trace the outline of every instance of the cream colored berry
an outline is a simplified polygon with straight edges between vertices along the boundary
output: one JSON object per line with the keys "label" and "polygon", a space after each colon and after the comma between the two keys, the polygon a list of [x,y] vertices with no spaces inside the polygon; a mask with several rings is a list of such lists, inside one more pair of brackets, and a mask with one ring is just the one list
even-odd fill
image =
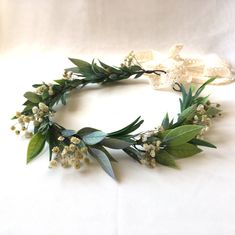
{"label": "cream colored berry", "polygon": [[75,153],[75,157],[76,157],[81,160],[81,159],[85,158],[84,157],[81,151],[79,150],[78,149]]}
{"label": "cream colored berry", "polygon": [[63,136],[59,136],[58,139],[59,141],[63,141],[65,138]]}
{"label": "cream colored berry", "polygon": [[25,118],[22,116],[21,115],[18,119],[19,124],[20,123],[23,123],[25,121],[23,119]]}
{"label": "cream colored berry", "polygon": [[80,143],[80,139],[76,137],[73,137],[70,139],[71,143],[75,144],[79,144]]}
{"label": "cream colored berry", "polygon": [[44,103],[40,102],[38,106],[40,110],[44,112],[48,112],[49,111],[49,107]]}
{"label": "cream colored berry", "polygon": [[38,120],[39,123],[43,122],[43,120],[44,119],[40,118]]}
{"label": "cream colored berry", "polygon": [[72,152],[74,152],[76,150],[76,146],[74,144],[70,144],[69,146],[69,150]]}
{"label": "cream colored berry", "polygon": [[15,132],[16,135],[19,135],[20,133],[19,129],[18,131],[17,129]]}
{"label": "cream colored berry", "polygon": [[21,116],[21,112],[17,111],[15,115],[17,119],[18,118]]}
{"label": "cream colored berry", "polygon": [[51,87],[48,92],[50,96],[54,95],[54,93]]}
{"label": "cream colored berry", "polygon": [[49,168],[54,168],[58,166],[58,162],[55,160],[51,160],[49,164]]}
{"label": "cream colored berry", "polygon": [[155,156],[155,151],[153,150],[150,151],[150,155],[153,159]]}
{"label": "cream colored berry", "polygon": [[81,164],[80,161],[76,161],[75,165],[74,163],[74,168],[76,169],[80,169],[81,168]]}
{"label": "cream colored berry", "polygon": [[72,167],[71,166],[69,162],[68,159],[62,159],[61,162],[61,166],[64,168]]}
{"label": "cream colored berry", "polygon": [[33,114],[37,114],[39,111],[38,107],[36,106],[35,105],[32,109]]}
{"label": "cream colored berry", "polygon": [[52,148],[52,152],[55,153],[59,153],[60,151],[59,147],[57,146],[56,146]]}
{"label": "cream colored berry", "polygon": [[28,123],[30,122],[30,117],[29,116],[25,116],[23,119],[23,122]]}

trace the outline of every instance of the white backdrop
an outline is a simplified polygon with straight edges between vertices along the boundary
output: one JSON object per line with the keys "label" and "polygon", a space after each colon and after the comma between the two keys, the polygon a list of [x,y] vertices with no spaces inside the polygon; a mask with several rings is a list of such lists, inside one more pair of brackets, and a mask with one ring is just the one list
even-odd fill
{"label": "white backdrop", "polygon": [[[179,161],[180,170],[175,170],[160,166],[153,170],[138,165],[119,152],[113,152],[120,162],[114,166],[120,181],[116,182],[110,178],[94,163],[89,167],[80,171],[59,169],[49,170],[46,150],[37,160],[26,166],[25,157],[28,142],[22,138],[15,137],[8,129],[13,124],[9,119],[16,110],[20,110],[23,102],[22,94],[31,88],[31,84],[59,78],[64,68],[71,65],[65,57],[93,58],[98,57],[112,64],[120,62],[123,56],[131,50],[156,49],[165,52],[174,43],[181,42],[185,44],[187,53],[217,53],[228,62],[235,66],[235,1],[231,0],[190,1],[156,0],[135,1],[81,0],[58,1],[54,0],[0,0],[0,40],[1,108],[0,125],[1,129],[0,200],[0,235],[24,235],[31,234],[58,235],[71,234],[130,235],[134,234],[171,235],[193,234],[198,235],[235,235],[235,208],[234,204],[235,194],[235,151],[234,146],[235,134],[235,104],[234,83],[224,86],[209,86],[205,93],[212,93],[211,98],[223,105],[224,117],[217,120],[207,138],[219,148],[217,150],[207,149],[202,153],[192,158]],[[157,126],[167,110],[172,116],[177,114],[178,94],[168,91],[154,91],[148,84],[147,79],[143,78],[138,81],[128,81],[99,89],[88,88],[79,94],[75,93],[67,106],[61,108],[60,115],[56,117],[59,122],[69,128],[80,128],[86,126],[92,126],[107,131],[116,130],[141,115],[145,120],[142,130]]]}

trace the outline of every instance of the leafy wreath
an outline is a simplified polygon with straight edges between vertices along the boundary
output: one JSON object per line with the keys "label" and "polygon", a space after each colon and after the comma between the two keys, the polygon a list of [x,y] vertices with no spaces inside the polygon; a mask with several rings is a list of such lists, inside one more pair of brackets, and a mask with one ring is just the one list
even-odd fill
{"label": "leafy wreath", "polygon": [[204,140],[204,135],[208,130],[214,117],[221,115],[221,111],[218,104],[211,103],[208,98],[210,96],[201,96],[201,92],[204,90],[205,86],[216,78],[209,79],[197,89],[191,84],[188,91],[183,84],[174,83],[173,89],[181,92],[182,98],[179,99],[180,103],[180,112],[176,120],[170,119],[167,113],[159,127],[141,133],[133,134],[140,126],[144,121],[139,117],[131,123],[123,128],[114,132],[106,133],[100,130],[88,126],[77,131],[73,130],[69,130],[53,121],[53,116],[55,112],[54,107],[60,102],[65,106],[69,92],[75,89],[81,89],[91,83],[102,84],[115,82],[132,77],[137,78],[145,74],[153,74],[160,75],[166,71],[156,70],[145,70],[138,62],[133,53],[130,53],[119,67],[110,66],[100,61],[90,63],[77,59],[69,59],[76,67],[66,69],[61,80],[55,80],[53,84],[34,84],[35,92],[25,92],[24,97],[28,100],[23,104],[25,107],[22,112],[17,112],[13,119],[17,119],[17,123],[10,128],[18,135],[23,131],[26,138],[31,138],[28,146],[27,155],[27,164],[39,154],[47,142],[49,146],[49,167],[53,168],[59,165],[65,168],[73,166],[77,170],[84,164],[89,164],[91,158],[95,159],[110,177],[116,178],[111,164],[118,161],[109,153],[108,149],[119,149],[123,151],[131,158],[140,163],[152,168],[160,164],[175,168],[177,167],[176,160],[182,158],[190,157],[202,151],[198,146],[216,148],[214,145]]}

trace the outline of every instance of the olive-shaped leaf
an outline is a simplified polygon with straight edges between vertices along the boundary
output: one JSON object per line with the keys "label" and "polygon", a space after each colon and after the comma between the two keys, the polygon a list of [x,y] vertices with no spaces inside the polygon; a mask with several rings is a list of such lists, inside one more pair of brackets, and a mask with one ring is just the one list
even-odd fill
{"label": "olive-shaped leaf", "polygon": [[189,144],[190,143],[196,145],[207,147],[214,148],[216,148],[215,144],[214,146],[213,144],[201,139],[195,139],[197,138],[190,140]]}
{"label": "olive-shaped leaf", "polygon": [[178,121],[181,121],[185,119],[189,119],[193,117],[195,114],[197,106],[195,105],[191,105],[193,106],[190,106],[186,109],[181,112],[178,118]]}
{"label": "olive-shaped leaf", "polygon": [[39,132],[33,136],[29,143],[27,153],[27,163],[28,163],[38,155],[42,150],[45,144],[46,139],[46,135],[43,135],[43,134]]}
{"label": "olive-shaped leaf", "polygon": [[175,168],[177,168],[177,167],[174,157],[164,150],[163,150],[159,152],[156,157],[156,160],[159,164]]}
{"label": "olive-shaped leaf", "polygon": [[98,149],[94,148],[89,148],[89,152],[91,155],[91,156],[95,158],[104,170],[108,175],[115,179],[115,175],[110,161],[109,159],[104,152]]}
{"label": "olive-shaped leaf", "polygon": [[169,125],[169,117],[167,112],[163,120],[161,126],[162,124],[162,126],[165,130],[168,129]]}
{"label": "olive-shaped leaf", "polygon": [[64,130],[60,133],[65,137],[69,137],[72,136],[77,133],[75,130]]}
{"label": "olive-shaped leaf", "polygon": [[86,76],[93,75],[91,64],[85,61],[79,59],[69,58],[70,61],[77,66],[78,66],[79,72],[80,73]]}
{"label": "olive-shaped leaf", "polygon": [[102,143],[105,146],[112,149],[124,149],[128,147],[133,144],[133,141],[126,141],[121,139],[113,138],[107,138],[103,140]]}
{"label": "olive-shaped leaf", "polygon": [[26,92],[24,95],[24,97],[30,101],[30,102],[35,103],[35,104],[40,102],[41,100],[40,96],[32,92]]}
{"label": "olive-shaped leaf", "polygon": [[98,143],[102,141],[106,136],[107,134],[101,131],[95,131],[93,132],[83,136],[83,138],[82,138],[85,143],[89,145],[93,145]]}
{"label": "olive-shaped leaf", "polygon": [[189,141],[195,137],[200,132],[203,127],[204,126],[194,125],[184,125],[170,130],[164,138],[163,141],[172,146],[180,145],[185,143]]}
{"label": "olive-shaped leaf", "polygon": [[201,152],[202,150],[196,146],[192,144],[188,143],[185,143],[185,144],[174,146],[169,146],[166,150],[167,152],[175,157],[180,158],[184,158],[189,157]]}
{"label": "olive-shaped leaf", "polygon": [[131,147],[128,147],[122,150],[132,158],[138,162],[141,163],[140,158],[141,160],[141,153],[137,150]]}
{"label": "olive-shaped leaf", "polygon": [[98,129],[93,128],[89,127],[85,127],[81,129],[76,133],[81,137],[82,137],[93,132],[98,131]]}

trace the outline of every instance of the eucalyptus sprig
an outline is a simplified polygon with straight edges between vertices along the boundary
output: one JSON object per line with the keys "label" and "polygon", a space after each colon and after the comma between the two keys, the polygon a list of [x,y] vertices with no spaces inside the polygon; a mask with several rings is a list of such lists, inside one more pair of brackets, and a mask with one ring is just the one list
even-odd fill
{"label": "eucalyptus sprig", "polygon": [[217,107],[220,105],[209,103],[208,96],[204,97],[200,94],[204,90],[205,86],[215,79],[210,79],[196,90],[192,85],[187,92],[183,84],[176,84],[179,90],[182,94],[180,101],[180,112],[176,120],[170,119],[167,113],[160,126],[152,130],[140,133],[132,134],[142,125],[143,121],[140,116],[130,124],[119,130],[108,133],[102,131],[95,128],[87,127],[77,130],[69,130],[55,122],[53,118],[55,111],[55,106],[60,102],[64,105],[66,105],[68,94],[75,89],[81,89],[91,83],[100,84],[104,84],[130,78],[137,78],[147,73],[153,73],[157,75],[165,72],[160,70],[147,70],[143,69],[136,59],[132,52],[119,67],[107,65],[100,61],[90,63],[77,59],[69,59],[76,66],[65,70],[62,79],[56,80],[51,84],[42,83],[33,85],[35,90],[24,93],[26,101],[23,105],[25,106],[22,112],[17,112],[13,119],[17,119],[18,123],[11,128],[19,135],[21,131],[25,131],[25,136],[31,139],[28,146],[27,157],[27,163],[39,155],[47,142],[49,151],[50,168],[60,165],[66,168],[72,166],[78,170],[82,164],[89,164],[91,158],[96,160],[101,166],[111,177],[116,178],[111,164],[118,161],[111,154],[109,149],[118,149],[124,151],[129,157],[142,164],[152,167],[160,164],[172,167],[177,167],[176,160],[180,158],[190,157],[202,151],[198,146],[210,147],[215,148],[215,146],[203,139],[205,133],[209,128],[212,119],[221,114],[221,110]]}

